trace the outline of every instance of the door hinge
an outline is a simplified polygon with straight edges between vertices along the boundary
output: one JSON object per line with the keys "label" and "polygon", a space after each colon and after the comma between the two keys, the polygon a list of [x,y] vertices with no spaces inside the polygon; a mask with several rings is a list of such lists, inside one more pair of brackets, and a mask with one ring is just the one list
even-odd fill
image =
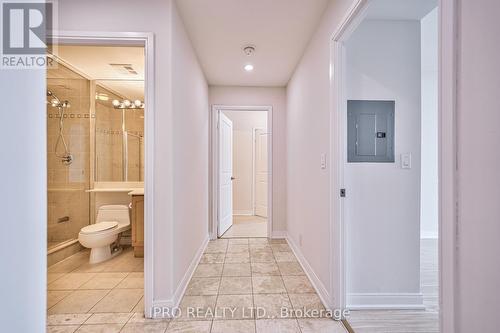
{"label": "door hinge", "polygon": [[341,190],[340,188],[340,197],[346,197],[346,189],[342,188]]}

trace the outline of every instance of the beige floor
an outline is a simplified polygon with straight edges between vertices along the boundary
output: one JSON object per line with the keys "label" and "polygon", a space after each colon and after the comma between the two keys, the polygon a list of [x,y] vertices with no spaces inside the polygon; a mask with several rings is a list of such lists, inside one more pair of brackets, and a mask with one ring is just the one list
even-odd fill
{"label": "beige floor", "polygon": [[233,216],[233,226],[230,227],[222,237],[223,238],[248,238],[267,237],[267,219],[257,216]]}
{"label": "beige floor", "polygon": [[143,302],[143,259],[134,257],[130,247],[119,255],[104,263],[92,265],[88,264],[89,250],[82,251],[48,268],[47,303],[47,332],[138,332],[151,328],[152,329],[163,328],[162,333],[166,328],[167,322],[144,323],[143,316],[144,309]]}
{"label": "beige floor", "polygon": [[404,310],[392,311],[352,311],[348,321],[356,333],[435,333],[439,332],[438,293],[438,244],[437,240],[421,240],[421,289],[424,296],[424,300],[425,310],[417,311]]}
{"label": "beige floor", "polygon": [[[49,291],[48,332],[140,332],[247,333],[288,333],[347,333],[341,323],[327,318],[305,318],[300,315],[283,318],[280,313],[281,307],[290,310],[311,309],[325,309],[287,244],[282,241],[269,241],[265,238],[247,238],[242,239],[221,239],[210,242],[190,282],[180,305],[182,316],[171,320],[144,320],[142,313],[143,309],[142,298],[143,293],[142,260],[134,258],[129,251],[106,263],[96,266],[87,264],[88,252],[81,252],[49,268]],[[186,311],[190,307],[201,307],[200,316],[192,316]],[[251,309],[259,309],[257,313],[252,313]],[[237,309],[231,312],[223,309]]]}

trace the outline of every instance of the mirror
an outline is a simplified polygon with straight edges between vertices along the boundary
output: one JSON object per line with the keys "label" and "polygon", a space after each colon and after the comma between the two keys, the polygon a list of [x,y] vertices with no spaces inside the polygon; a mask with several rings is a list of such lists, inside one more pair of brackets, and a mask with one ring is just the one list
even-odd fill
{"label": "mirror", "polygon": [[97,80],[95,86],[95,182],[139,182],[144,180],[144,114],[145,110],[144,99],[144,81],[140,80],[134,81],[112,80]]}

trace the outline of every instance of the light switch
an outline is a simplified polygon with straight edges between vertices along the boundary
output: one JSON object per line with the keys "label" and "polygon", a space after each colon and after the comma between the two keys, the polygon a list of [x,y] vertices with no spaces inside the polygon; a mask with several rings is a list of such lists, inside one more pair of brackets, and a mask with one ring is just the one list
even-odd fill
{"label": "light switch", "polygon": [[411,169],[412,165],[411,157],[411,153],[401,154],[401,165],[402,169]]}
{"label": "light switch", "polygon": [[321,169],[326,169],[326,154],[321,154]]}

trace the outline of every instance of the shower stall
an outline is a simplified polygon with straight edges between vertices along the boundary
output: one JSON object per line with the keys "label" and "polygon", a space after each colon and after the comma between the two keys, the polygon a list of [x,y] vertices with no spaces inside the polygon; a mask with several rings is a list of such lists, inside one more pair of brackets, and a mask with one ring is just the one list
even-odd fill
{"label": "shower stall", "polygon": [[80,229],[89,223],[89,195],[88,191],[90,180],[89,176],[90,166],[90,81],[61,64],[47,70],[47,164],[48,206],[47,229],[48,254],[74,244],[75,250],[78,250],[77,237]]}

